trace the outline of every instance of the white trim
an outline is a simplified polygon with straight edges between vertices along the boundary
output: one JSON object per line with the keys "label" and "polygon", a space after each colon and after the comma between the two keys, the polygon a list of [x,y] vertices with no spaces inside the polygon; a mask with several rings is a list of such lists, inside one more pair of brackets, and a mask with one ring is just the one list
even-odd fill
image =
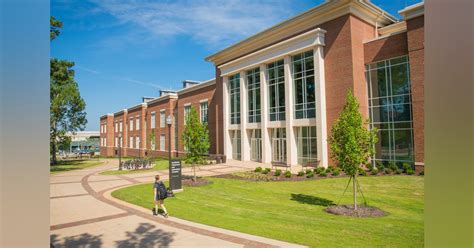
{"label": "white trim", "polygon": [[402,33],[406,32],[406,30],[400,30],[402,31],[393,32],[395,33],[390,33],[386,35],[380,36],[367,40],[363,42],[365,44],[375,41],[384,39],[389,37],[392,36]]}
{"label": "white trim", "polygon": [[315,83],[316,109],[316,115],[317,125],[316,129],[317,135],[317,156],[321,166],[327,169],[328,165],[328,141],[327,126],[326,99],[325,74],[324,55],[324,51],[323,47],[317,47],[314,49]]}
{"label": "white trim", "polygon": [[262,125],[261,123],[247,123],[246,125],[246,129],[261,129]]}
{"label": "white trim", "polygon": [[199,103],[208,102],[209,102],[207,98],[206,99],[200,100]]}
{"label": "white trim", "polygon": [[304,119],[294,119],[293,122],[293,127],[308,126],[315,126],[317,122],[316,118],[308,118]]}
{"label": "white trim", "polygon": [[242,57],[217,67],[221,69],[221,75],[226,76],[240,71],[249,69],[271,61],[277,60],[289,55],[294,54],[315,46],[324,46],[324,39],[326,31],[320,28],[317,28],[265,48]]}
{"label": "white trim", "polygon": [[286,121],[268,121],[267,124],[267,128],[285,128],[286,126]]}
{"label": "white trim", "polygon": [[406,20],[412,19],[419,16],[424,15],[424,1],[407,7],[403,9],[398,12],[402,17],[403,15],[403,19]]}
{"label": "white trim", "polygon": [[383,27],[378,29],[378,33],[382,36],[386,36],[393,33],[399,33],[407,30],[407,25],[405,21],[401,21],[394,24]]}
{"label": "white trim", "polygon": [[241,124],[229,124],[228,126],[228,130],[240,130],[241,128]]}
{"label": "white trim", "polygon": [[177,92],[178,95],[181,94],[187,93],[191,91],[197,90],[215,84],[215,78],[214,78],[207,81],[201,82],[203,83],[196,84],[192,86],[182,89],[178,91]]}
{"label": "white trim", "polygon": [[185,107],[191,106],[191,103],[186,103],[182,106]]}

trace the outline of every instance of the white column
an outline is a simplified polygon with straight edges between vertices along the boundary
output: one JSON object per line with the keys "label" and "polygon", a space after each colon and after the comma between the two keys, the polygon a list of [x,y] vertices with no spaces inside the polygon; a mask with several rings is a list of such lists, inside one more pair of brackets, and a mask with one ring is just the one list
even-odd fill
{"label": "white column", "polygon": [[247,128],[247,119],[248,114],[247,103],[247,93],[246,72],[241,70],[240,75],[240,116],[241,138],[241,160],[244,161],[250,161],[250,149],[246,126]]}
{"label": "white column", "polygon": [[[326,109],[325,79],[324,60],[324,43],[321,44],[323,45],[319,45],[314,48],[314,55],[315,77],[315,93],[316,101],[317,137],[317,156],[320,161],[320,165],[327,168],[328,164],[328,153],[327,132]],[[324,33],[320,34],[325,38],[324,37]]]}
{"label": "white column", "polygon": [[228,159],[232,158],[232,146],[229,134],[229,130],[228,130],[230,118],[229,107],[229,92],[228,88],[229,86],[228,77],[227,76],[223,77],[223,114],[222,119],[223,123],[224,153]]}
{"label": "white column", "polygon": [[286,126],[287,160],[287,164],[291,166],[297,165],[297,147],[295,135],[293,126],[294,112],[294,105],[293,82],[291,70],[291,57],[286,55],[284,59],[285,87],[285,99],[286,121]]}
{"label": "white column", "polygon": [[266,67],[264,64],[260,66],[260,84],[261,106],[261,123],[262,145],[262,163],[271,163],[271,144],[268,127],[269,112],[268,109],[268,92]]}

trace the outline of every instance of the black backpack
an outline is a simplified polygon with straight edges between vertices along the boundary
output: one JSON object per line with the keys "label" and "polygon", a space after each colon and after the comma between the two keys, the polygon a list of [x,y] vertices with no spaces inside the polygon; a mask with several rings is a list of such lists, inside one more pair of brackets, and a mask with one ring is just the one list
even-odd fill
{"label": "black backpack", "polygon": [[158,191],[160,197],[158,198],[162,199],[166,199],[168,197],[168,193],[166,188],[164,184],[165,183],[160,182],[162,183],[159,184]]}

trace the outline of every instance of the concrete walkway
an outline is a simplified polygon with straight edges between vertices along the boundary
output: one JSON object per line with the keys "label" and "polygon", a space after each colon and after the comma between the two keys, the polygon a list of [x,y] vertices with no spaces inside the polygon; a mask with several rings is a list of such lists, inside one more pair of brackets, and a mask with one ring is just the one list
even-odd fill
{"label": "concrete walkway", "polygon": [[[122,175],[99,175],[99,172],[109,169],[117,168],[118,164],[117,160],[109,160],[103,165],[91,168],[55,174],[50,176],[50,238],[52,246],[57,247],[303,247],[298,245],[195,223],[172,217],[166,219],[162,217],[152,216],[150,210],[121,201],[110,196],[111,192],[119,188],[142,183],[152,183],[156,174],[160,174],[163,179],[167,180],[168,176],[167,171]],[[228,164],[203,166],[196,172],[200,176],[210,176],[254,169],[259,164],[248,162],[228,161]],[[182,173],[191,175],[191,168],[184,168]]]}

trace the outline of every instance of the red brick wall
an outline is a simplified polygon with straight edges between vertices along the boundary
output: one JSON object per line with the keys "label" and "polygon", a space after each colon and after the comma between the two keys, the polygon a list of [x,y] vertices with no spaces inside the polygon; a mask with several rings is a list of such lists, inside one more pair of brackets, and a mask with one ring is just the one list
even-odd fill
{"label": "red brick wall", "polygon": [[410,63],[411,92],[412,96],[413,126],[414,128],[414,135],[415,163],[424,163],[424,16],[421,16],[407,21],[407,35],[408,51]]}
{"label": "red brick wall", "polygon": [[407,55],[408,53],[407,33],[403,32],[398,34],[392,35],[385,38],[378,39],[364,44],[364,55],[366,64],[371,63],[377,61],[384,60],[399,56]]}
{"label": "red brick wall", "polygon": [[[171,140],[171,148],[173,152],[174,148],[174,126],[171,127],[171,138],[170,140],[168,126],[167,126],[165,121],[165,125],[162,129],[161,124],[160,114],[163,109],[165,112],[165,116],[173,115],[174,109],[174,105],[177,100],[172,98],[168,98],[161,101],[148,105],[147,112],[147,150],[149,156],[154,156],[159,157],[168,156],[168,149],[169,143]],[[152,132],[151,121],[151,115],[152,111],[156,113],[155,140],[155,150],[152,152],[151,147],[150,136]],[[165,151],[160,151],[160,137],[162,134],[165,135]]]}
{"label": "red brick wall", "polygon": [[215,110],[209,111],[212,107],[210,106],[215,106],[215,99],[213,99],[216,85],[212,84],[203,88],[189,92],[183,93],[178,95],[178,101],[176,111],[178,111],[177,125],[178,127],[178,153],[184,153],[184,146],[181,138],[185,127],[184,122],[184,106],[189,103],[191,103],[191,106],[197,110],[199,114],[200,108],[200,101],[203,100],[208,99],[208,112],[209,138],[211,145],[210,152],[211,154],[215,153],[215,149],[216,132],[213,130],[216,125],[216,120],[213,115]]}

